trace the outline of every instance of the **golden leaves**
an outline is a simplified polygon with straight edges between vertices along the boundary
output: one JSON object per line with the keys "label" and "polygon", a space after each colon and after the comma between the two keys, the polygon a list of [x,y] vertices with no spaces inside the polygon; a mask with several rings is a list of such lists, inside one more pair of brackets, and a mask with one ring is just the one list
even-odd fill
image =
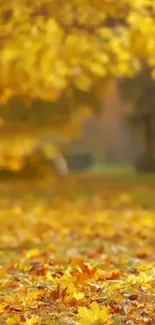
{"label": "golden leaves", "polygon": [[27,319],[24,321],[21,320],[20,317],[15,315],[16,316],[10,317],[8,318],[5,323],[7,325],[36,325],[40,324],[38,317],[34,316],[30,317],[32,318]]}
{"label": "golden leaves", "polygon": [[[51,191],[51,183],[47,181],[41,188],[39,182],[35,184],[35,190],[31,183],[29,188],[24,182],[17,187],[11,185],[11,195],[9,187],[2,184],[2,195],[0,199],[0,260],[3,266],[0,267],[0,316],[2,324],[11,325],[34,325],[60,323],[74,323],[80,325],[99,325],[125,322],[138,325],[147,323],[154,324],[154,271],[155,267],[154,256],[155,211],[150,209],[144,211],[140,205],[134,205],[134,201],[137,191],[137,185],[130,188],[125,193],[124,186],[117,184],[117,193],[115,193],[116,183],[110,185],[107,180],[89,177],[76,179],[69,178],[62,191],[58,187]],[[81,121],[81,118],[89,115],[89,110],[81,109],[81,114],[77,114],[75,120]],[[32,142],[23,143],[23,147],[31,151]],[[53,192],[58,190],[61,196],[53,198]],[[21,145],[18,140],[15,147],[17,153]],[[143,183],[142,192],[145,197],[147,192]],[[149,194],[155,195],[151,186]],[[48,155],[50,148],[45,146]],[[91,196],[96,191],[95,197]],[[8,147],[12,147],[9,142]]]}

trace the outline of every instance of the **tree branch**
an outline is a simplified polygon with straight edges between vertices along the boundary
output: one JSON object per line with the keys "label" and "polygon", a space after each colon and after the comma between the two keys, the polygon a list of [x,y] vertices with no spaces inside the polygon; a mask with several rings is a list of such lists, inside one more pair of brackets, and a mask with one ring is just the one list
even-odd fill
{"label": "tree branch", "polygon": [[58,22],[61,26],[66,32],[71,32],[71,31],[76,29],[77,30],[89,33],[89,34],[93,34],[97,32],[100,28],[104,27],[115,28],[122,26],[123,27],[127,27],[127,23],[122,19],[117,19],[109,17],[105,20],[100,21],[99,23],[90,25],[82,23],[81,23],[75,18],[73,22],[70,24],[66,25],[59,21]]}

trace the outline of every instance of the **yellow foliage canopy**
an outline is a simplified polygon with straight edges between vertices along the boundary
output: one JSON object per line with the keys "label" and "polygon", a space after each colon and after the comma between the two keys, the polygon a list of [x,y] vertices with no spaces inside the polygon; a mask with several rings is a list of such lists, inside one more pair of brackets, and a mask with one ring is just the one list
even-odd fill
{"label": "yellow foliage canopy", "polygon": [[65,88],[71,84],[85,90],[89,89],[93,81],[108,76],[117,76],[130,75],[140,68],[141,59],[146,61],[154,67],[155,63],[154,55],[155,51],[155,26],[154,22],[155,8],[155,1],[153,0],[79,0],[40,0],[36,1],[24,0],[1,0],[0,9],[0,69],[1,73],[0,82],[0,89],[1,101],[6,101],[13,96],[20,96],[32,99],[37,98],[45,100],[56,100]]}

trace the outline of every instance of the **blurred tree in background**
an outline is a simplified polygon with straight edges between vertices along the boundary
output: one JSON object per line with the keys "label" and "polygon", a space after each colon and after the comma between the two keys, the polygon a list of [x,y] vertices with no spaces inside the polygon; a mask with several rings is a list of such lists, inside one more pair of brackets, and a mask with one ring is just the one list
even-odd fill
{"label": "blurred tree in background", "polygon": [[[66,90],[55,103],[41,100],[34,100],[27,105],[26,103],[19,98],[10,99],[7,104],[1,104],[0,108],[0,112],[1,126],[0,124],[2,142],[0,144],[0,166],[16,172],[27,168],[27,172],[30,174],[37,172],[37,168],[36,167],[38,163],[44,164],[46,159],[48,161],[48,167],[53,166],[53,162],[57,167],[59,173],[62,174],[66,173],[66,169],[64,159],[60,154],[66,144],[72,139],[79,138],[80,134],[80,130],[83,119],[88,118],[93,112],[89,109],[93,107],[95,112],[98,112],[100,107],[100,102],[98,97],[94,91],[90,93],[80,90],[71,88],[69,91]],[[28,168],[29,165],[31,164],[31,168]]]}

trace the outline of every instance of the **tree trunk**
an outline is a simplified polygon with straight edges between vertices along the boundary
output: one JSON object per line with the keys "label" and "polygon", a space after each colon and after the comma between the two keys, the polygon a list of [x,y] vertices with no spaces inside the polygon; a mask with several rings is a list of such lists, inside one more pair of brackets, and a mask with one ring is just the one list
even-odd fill
{"label": "tree trunk", "polygon": [[146,155],[147,153],[149,157],[153,157],[154,155],[154,137],[153,122],[151,118],[151,116],[150,116],[146,118],[145,117],[144,124],[144,129],[145,127],[144,132],[146,133],[144,133],[145,149]]}
{"label": "tree trunk", "polygon": [[136,159],[136,170],[139,172],[146,173],[155,172],[155,166],[154,147],[154,130],[153,121],[151,116],[147,116],[149,117],[145,117],[143,127],[144,125],[144,146],[145,144],[144,153],[137,158],[139,159]]}

